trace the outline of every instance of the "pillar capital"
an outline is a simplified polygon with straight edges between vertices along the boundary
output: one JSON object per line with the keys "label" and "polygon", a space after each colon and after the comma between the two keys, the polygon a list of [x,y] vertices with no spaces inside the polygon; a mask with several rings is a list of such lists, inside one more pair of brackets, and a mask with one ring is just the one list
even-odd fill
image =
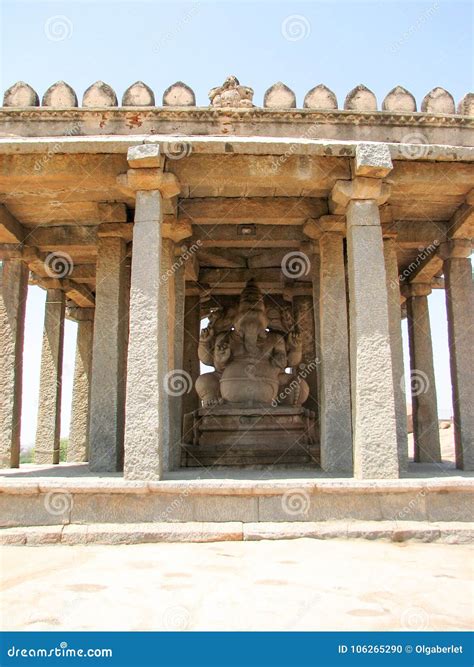
{"label": "pillar capital", "polygon": [[113,237],[111,238],[117,237],[122,238],[128,242],[132,240],[133,232],[133,226],[131,223],[121,222],[106,222],[100,224],[97,228],[97,236],[102,238]]}
{"label": "pillar capital", "polygon": [[469,258],[472,251],[472,244],[471,239],[455,239],[441,243],[438,251],[440,256],[443,260],[463,258]]}
{"label": "pillar capital", "polygon": [[66,318],[72,320],[76,322],[89,321],[93,321],[94,319],[95,308],[80,307],[74,306],[66,306]]}
{"label": "pillar capital", "polygon": [[432,289],[430,284],[426,283],[409,283],[401,286],[401,292],[403,296],[407,298],[412,297],[416,297],[427,296],[431,293]]}
{"label": "pillar capital", "polygon": [[351,180],[338,180],[333,187],[329,201],[330,209],[333,214],[342,214],[352,200],[374,200],[378,205],[382,205],[388,200],[390,193],[390,186],[378,178],[367,177],[363,176],[357,176]]}
{"label": "pillar capital", "polygon": [[160,153],[160,147],[156,144],[143,144],[129,148],[127,155],[127,160],[130,168],[125,174],[120,174],[117,178],[119,185],[127,189],[135,192],[140,191],[158,190],[165,199],[171,198],[180,193],[180,186],[177,177],[173,174],[169,172],[164,172],[164,157]]}
{"label": "pillar capital", "polygon": [[303,227],[303,233],[310,238],[315,240],[319,240],[322,234],[331,233],[344,236],[346,228],[345,215],[324,215],[317,219],[311,219],[307,220]]}
{"label": "pillar capital", "polygon": [[383,178],[389,174],[393,167],[389,148],[387,144],[381,143],[359,143],[356,147],[354,159],[352,165],[353,175],[374,178]]}

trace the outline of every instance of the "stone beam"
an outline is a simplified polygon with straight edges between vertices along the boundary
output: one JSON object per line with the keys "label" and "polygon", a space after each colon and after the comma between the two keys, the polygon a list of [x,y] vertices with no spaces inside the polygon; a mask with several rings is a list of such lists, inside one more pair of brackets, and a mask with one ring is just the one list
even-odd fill
{"label": "stone beam", "polygon": [[43,251],[50,252],[57,250],[73,252],[76,248],[82,251],[87,248],[96,253],[97,239],[97,226],[62,225],[64,226],[57,226],[47,227],[41,226],[28,230],[28,236],[25,242],[26,246],[34,246]]}
{"label": "stone beam", "polygon": [[259,247],[263,248],[268,247],[299,248],[301,243],[305,238],[300,228],[295,226],[265,225],[255,225],[255,234],[249,235],[243,235],[237,226],[226,225],[214,227],[209,229],[205,226],[199,225],[193,225],[193,236],[191,242],[200,242],[204,248],[209,247],[214,249],[217,245],[221,247]]}
{"label": "stone beam", "polygon": [[199,273],[199,282],[208,285],[212,288],[217,286],[224,287],[242,287],[250,278],[254,278],[258,284],[262,289],[268,287],[283,286],[283,281],[285,278],[280,268],[250,269],[224,269],[218,268],[214,269],[202,268]]}
{"label": "stone beam", "polygon": [[14,244],[21,243],[24,241],[26,233],[24,228],[13,215],[12,215],[4,204],[0,204],[0,243]]}
{"label": "stone beam", "polygon": [[452,217],[447,224],[448,234],[450,238],[459,239],[470,239],[474,237],[474,206],[466,203],[462,205],[457,209]]}
{"label": "stone beam", "polygon": [[325,199],[306,197],[283,197],[221,198],[203,198],[181,199],[178,205],[178,218],[201,224],[243,224],[247,223],[297,225],[302,224],[309,218],[317,218],[327,212],[327,205]]}

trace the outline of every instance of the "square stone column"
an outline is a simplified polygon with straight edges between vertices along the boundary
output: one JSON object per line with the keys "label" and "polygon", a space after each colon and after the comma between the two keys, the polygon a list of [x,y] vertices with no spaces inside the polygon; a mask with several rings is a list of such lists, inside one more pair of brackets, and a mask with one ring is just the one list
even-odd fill
{"label": "square stone column", "polygon": [[176,177],[172,173],[164,172],[164,159],[160,154],[159,145],[145,144],[130,148],[126,157],[131,168],[118,179],[136,193],[135,221],[133,229],[133,242],[130,299],[130,325],[127,384],[125,438],[125,457],[124,472],[127,479],[158,480],[171,465],[170,441],[171,433],[170,400],[177,383],[173,366],[175,349],[174,332],[174,283],[175,279],[174,242],[190,234],[189,228],[183,231],[176,222],[167,223],[163,222],[163,198],[175,197],[180,190]]}
{"label": "square stone column", "polygon": [[78,321],[76,345],[75,367],[73,385],[71,418],[67,456],[67,462],[85,462],[89,460],[89,437],[90,391],[92,367],[93,321],[94,309],[81,308],[77,314]]}
{"label": "square stone column", "polygon": [[182,381],[182,391],[175,392],[169,397],[170,405],[170,421],[171,425],[169,466],[171,470],[178,468],[180,463],[182,434],[183,396],[189,391],[193,391],[192,379],[185,376],[183,363],[184,329],[185,274],[185,263],[180,256],[175,259],[174,282],[174,295],[170,295],[174,303],[174,310],[172,320],[172,325],[173,351],[172,367],[177,371],[181,371]]}
{"label": "square stone column", "polygon": [[123,443],[126,361],[126,350],[128,323],[126,285],[127,287],[126,244],[125,239],[120,236],[101,236],[99,230],[97,269],[96,274],[96,304],[94,325],[92,371],[90,405],[90,469],[95,472],[110,472],[121,471],[123,464]]}
{"label": "square stone column", "polygon": [[474,300],[471,261],[469,257],[471,250],[471,242],[460,239],[451,241],[441,247],[441,253],[444,258],[444,271],[449,342],[454,421],[456,464],[457,468],[472,471],[474,466],[474,357],[472,346],[474,331]]}
{"label": "square stone column", "polygon": [[441,457],[437,403],[429,313],[427,295],[432,292],[429,284],[413,283],[403,288],[403,292],[406,297],[410,356],[410,370],[415,458],[415,462],[441,462]]}
{"label": "square stone column", "polygon": [[397,245],[394,237],[386,237],[383,242],[384,250],[388,304],[389,327],[392,358],[392,365],[397,435],[399,466],[401,471],[406,471],[408,467],[407,407],[406,403],[403,350],[403,345],[401,323],[401,310],[399,276],[396,249]]}
{"label": "square stone column", "polygon": [[319,240],[320,256],[320,286],[319,309],[321,354],[320,377],[320,391],[321,415],[320,420],[321,466],[328,473],[352,473],[353,467],[349,353],[345,272],[344,260],[343,235],[339,232],[324,232]]}
{"label": "square stone column", "polygon": [[192,387],[190,391],[184,394],[182,398],[182,408],[183,416],[199,408],[199,399],[194,387],[196,380],[200,373],[200,364],[198,356],[198,348],[200,332],[200,297],[197,295],[189,295],[185,297],[184,318],[183,365],[183,370],[191,380]]}
{"label": "square stone column", "polygon": [[387,478],[399,476],[398,450],[391,348],[388,299],[382,237],[378,204],[374,199],[355,199],[349,202],[346,212],[349,291],[350,297],[350,344],[354,462],[354,475],[359,478]]}
{"label": "square stone column", "polygon": [[22,395],[22,378],[24,331],[25,314],[28,284],[28,268],[20,259],[4,260],[0,268],[0,467],[19,467]]}
{"label": "square stone column", "polygon": [[40,379],[38,416],[34,457],[35,464],[58,464],[60,453],[61,390],[64,334],[65,295],[61,289],[48,289],[46,298]]}
{"label": "square stone column", "polygon": [[126,479],[160,479],[164,468],[165,447],[169,446],[169,404],[163,380],[169,369],[169,319],[166,272],[163,260],[167,254],[163,247],[163,241],[160,227],[163,214],[162,196],[159,191],[137,191],[134,226],[130,302],[130,323],[128,361],[125,438],[125,460],[124,471]]}
{"label": "square stone column", "polygon": [[318,374],[319,360],[316,353],[315,330],[315,319],[313,309],[313,300],[312,295],[304,294],[299,294],[293,289],[293,305],[295,321],[302,338],[302,364],[299,369],[296,367],[295,372],[305,380],[309,388],[309,394],[308,398],[303,406],[317,414],[318,412]]}

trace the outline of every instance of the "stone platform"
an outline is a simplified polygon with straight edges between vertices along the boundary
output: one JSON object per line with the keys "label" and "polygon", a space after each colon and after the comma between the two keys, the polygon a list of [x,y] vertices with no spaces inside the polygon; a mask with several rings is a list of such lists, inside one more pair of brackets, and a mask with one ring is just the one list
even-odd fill
{"label": "stone platform", "polygon": [[[296,532],[312,532],[324,536],[323,523],[329,528],[332,522],[338,522],[336,536],[341,536],[341,531],[358,530],[353,522],[371,522],[373,536],[386,536],[394,530],[413,529],[413,522],[420,526],[427,523],[443,524],[471,522],[474,514],[474,483],[471,475],[457,471],[449,466],[413,464],[407,478],[396,480],[357,480],[346,478],[331,478],[318,471],[303,470],[258,471],[227,469],[204,471],[185,470],[167,474],[169,478],[158,482],[124,481],[120,474],[99,476],[89,473],[87,464],[61,466],[26,466],[19,470],[10,470],[0,476],[0,515],[2,528],[42,526],[97,526],[98,531],[105,524],[113,524],[121,534],[135,532],[133,525],[148,524],[144,534],[160,533],[160,525],[167,524],[172,534],[186,533],[189,539],[194,530],[174,529],[172,525],[187,523],[189,528],[204,523],[212,524],[210,534],[216,535],[228,522],[241,524],[236,533],[257,529],[249,524],[260,524],[262,537],[267,534],[266,525],[279,523],[284,530],[272,528],[281,537],[289,537],[288,524],[294,522]],[[122,538],[133,543],[134,537]]]}
{"label": "stone platform", "polygon": [[299,406],[258,407],[232,406],[223,405],[210,408],[201,408],[186,416],[186,431],[193,434],[192,442],[183,445],[181,462],[183,467],[221,466],[284,465],[320,465],[320,450],[315,437],[315,420],[314,413]]}

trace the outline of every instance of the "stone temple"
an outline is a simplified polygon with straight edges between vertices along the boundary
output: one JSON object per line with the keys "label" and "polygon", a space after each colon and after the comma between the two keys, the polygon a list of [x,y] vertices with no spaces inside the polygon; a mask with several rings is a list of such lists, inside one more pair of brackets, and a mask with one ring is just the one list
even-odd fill
{"label": "stone temple", "polygon": [[[345,517],[355,511],[350,494],[393,488],[412,494],[429,475],[437,498],[447,490],[439,439],[436,388],[427,297],[433,289],[445,290],[454,413],[456,467],[448,475],[455,493],[467,493],[466,472],[474,470],[473,337],[473,295],[470,257],[474,218],[474,94],[468,93],[457,105],[448,91],[437,87],[425,96],[418,111],[414,96],[400,85],[387,94],[380,107],[373,93],[361,84],[349,92],[341,109],[333,92],[321,83],[308,91],[301,107],[289,87],[278,82],[264,93],[263,108],[254,104],[254,91],[232,76],[209,92],[209,106],[197,107],[194,92],[181,81],[167,88],[158,107],[152,89],[138,81],[124,92],[121,107],[111,86],[98,81],[85,91],[80,107],[75,91],[64,81],[51,86],[40,99],[29,85],[20,81],[6,91],[0,114],[0,449],[2,468],[19,468],[23,345],[27,284],[42,286],[46,294],[35,461],[40,479],[65,480],[56,471],[67,468],[78,521],[109,521],[113,510],[98,515],[96,497],[115,484],[113,495],[137,492],[126,520],[155,520],[158,495],[177,493],[186,479],[195,500],[184,499],[175,520],[212,520],[212,503],[203,514],[206,493],[223,495],[222,504],[239,496],[246,509],[224,512],[228,520],[263,520],[262,506],[282,490],[293,469],[302,470],[311,497],[316,479],[328,494],[337,482],[346,496]],[[67,467],[58,465],[64,318],[79,323]],[[3,477],[12,525],[21,525],[22,503],[35,503],[49,488],[12,470]],[[408,319],[414,434],[414,461],[409,461],[401,322]],[[253,487],[248,493],[222,481],[236,472]],[[214,475],[221,479],[220,491],[206,486]],[[265,475],[265,489],[258,488],[256,470]],[[260,493],[258,517],[249,508]],[[154,495],[145,510],[140,493]]]}

